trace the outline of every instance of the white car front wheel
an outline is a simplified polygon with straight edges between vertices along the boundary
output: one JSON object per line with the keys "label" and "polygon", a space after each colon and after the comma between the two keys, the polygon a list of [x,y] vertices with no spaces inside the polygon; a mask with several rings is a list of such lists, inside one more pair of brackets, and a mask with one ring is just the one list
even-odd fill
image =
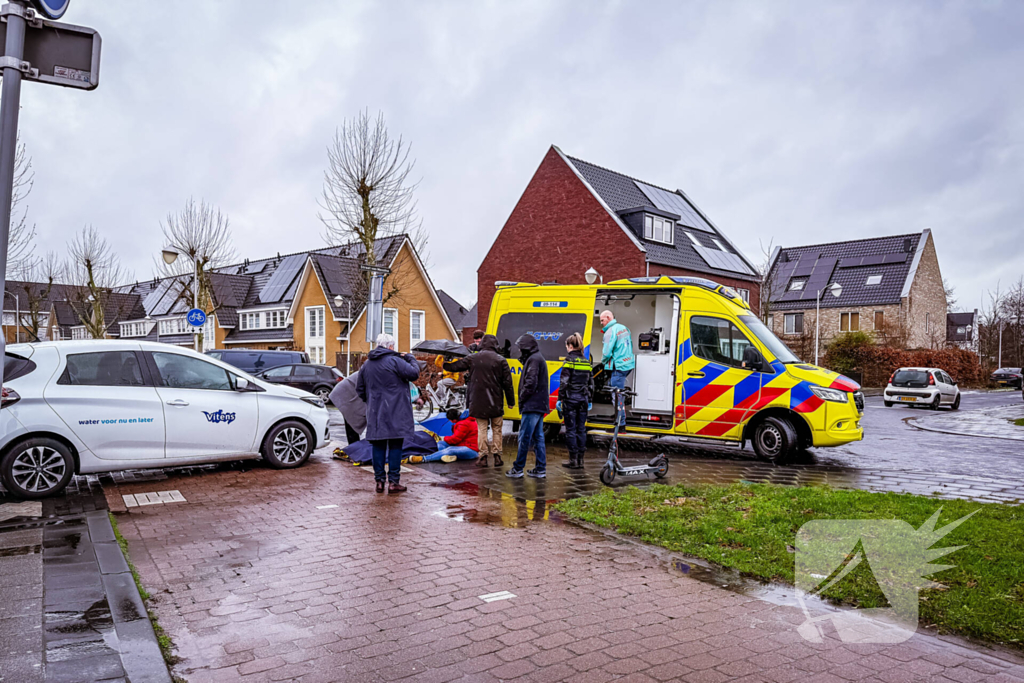
{"label": "white car front wheel", "polygon": [[41,437],[27,440],[19,444],[9,451],[0,463],[0,476],[5,487],[16,497],[26,499],[39,499],[58,493],[66,487],[74,473],[74,461],[69,449],[62,443],[53,439]]}
{"label": "white car front wheel", "polygon": [[270,466],[276,469],[286,469],[298,467],[305,463],[315,446],[313,437],[308,427],[298,421],[288,420],[277,425],[269,432],[264,442],[262,453],[264,459]]}

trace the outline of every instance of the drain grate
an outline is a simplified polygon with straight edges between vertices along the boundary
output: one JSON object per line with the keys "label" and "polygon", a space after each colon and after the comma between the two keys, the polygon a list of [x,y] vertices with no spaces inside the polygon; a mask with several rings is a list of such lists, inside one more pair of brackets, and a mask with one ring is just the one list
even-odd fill
{"label": "drain grate", "polygon": [[187,502],[183,495],[177,490],[143,493],[121,495],[127,508],[151,505],[181,502]]}

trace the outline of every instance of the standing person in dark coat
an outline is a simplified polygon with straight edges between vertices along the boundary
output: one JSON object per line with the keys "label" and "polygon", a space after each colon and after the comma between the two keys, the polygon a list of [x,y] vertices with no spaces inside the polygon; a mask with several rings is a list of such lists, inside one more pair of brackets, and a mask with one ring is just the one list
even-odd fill
{"label": "standing person in dark coat", "polygon": [[473,334],[473,342],[468,346],[468,350],[472,353],[477,353],[480,349],[480,343],[485,333],[481,330],[476,330]]}
{"label": "standing person in dark coat", "polygon": [[574,333],[566,341],[567,356],[560,373],[559,399],[557,407],[564,420],[570,461],[562,463],[567,469],[582,469],[586,446],[586,423],[594,392],[594,383],[591,362],[582,354],[583,340],[580,334]]}
{"label": "standing person in dark coat", "polygon": [[404,439],[415,432],[409,384],[419,378],[420,366],[411,354],[400,354],[395,351],[395,340],[391,335],[382,334],[377,337],[376,347],[369,355],[358,374],[357,393],[367,406],[367,428],[366,437],[372,444],[372,458],[377,493],[383,492],[385,481],[385,457],[388,465],[386,475],[389,493],[400,493],[407,489],[400,484],[400,471]]}
{"label": "standing person in dark coat", "polygon": [[546,451],[544,439],[544,417],[550,411],[549,380],[547,364],[539,349],[536,339],[531,334],[524,334],[515,342],[520,350],[522,369],[519,385],[519,395],[521,419],[518,444],[518,454],[512,468],[505,475],[511,478],[522,478],[528,452],[532,444],[535,454],[535,467],[527,472],[528,477],[546,478]]}
{"label": "standing person in dark coat", "polygon": [[[443,364],[444,369],[451,372],[469,371],[467,396],[470,416],[476,419],[478,434],[479,466],[487,467],[487,455],[493,452],[495,468],[502,466],[501,452],[504,405],[506,401],[510,408],[516,405],[510,368],[506,359],[497,353],[497,338],[493,335],[484,335],[481,339],[478,351],[466,357]],[[488,438],[488,427],[491,431],[491,438]]]}

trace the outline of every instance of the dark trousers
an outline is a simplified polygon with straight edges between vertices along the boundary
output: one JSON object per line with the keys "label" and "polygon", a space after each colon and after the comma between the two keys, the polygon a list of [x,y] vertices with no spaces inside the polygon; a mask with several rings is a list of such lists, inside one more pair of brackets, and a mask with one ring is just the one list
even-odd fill
{"label": "dark trousers", "polygon": [[344,426],[345,426],[346,435],[348,444],[350,445],[360,441],[360,434],[354,429],[346,422]]}
{"label": "dark trousers", "polygon": [[387,459],[387,481],[394,483],[399,483],[401,462],[403,453],[403,439],[371,440],[372,450],[372,459],[375,481],[385,481],[385,459]]}
{"label": "dark trousers", "polygon": [[570,457],[582,459],[586,449],[586,427],[588,408],[587,403],[563,404],[563,417],[565,426],[567,446]]}
{"label": "dark trousers", "polygon": [[518,438],[518,450],[517,457],[513,465],[514,470],[522,471],[525,467],[529,448],[533,446],[535,454],[535,470],[542,472],[546,471],[546,450],[544,436],[544,413],[528,412],[522,415]]}

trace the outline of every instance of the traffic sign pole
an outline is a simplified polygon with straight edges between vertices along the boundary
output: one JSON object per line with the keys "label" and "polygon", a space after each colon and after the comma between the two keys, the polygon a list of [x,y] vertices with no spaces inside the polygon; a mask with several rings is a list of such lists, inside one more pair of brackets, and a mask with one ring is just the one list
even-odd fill
{"label": "traffic sign pole", "polygon": [[[3,70],[2,87],[0,94],[0,299],[6,288],[6,270],[11,218],[13,186],[22,77],[21,66],[23,57],[26,26],[25,17],[25,4],[19,0],[13,0],[1,9],[0,13],[6,17],[6,30],[5,53],[2,59]],[[4,355],[6,343],[5,335],[0,333],[0,356]],[[3,362],[0,362],[0,388],[3,384]]]}

